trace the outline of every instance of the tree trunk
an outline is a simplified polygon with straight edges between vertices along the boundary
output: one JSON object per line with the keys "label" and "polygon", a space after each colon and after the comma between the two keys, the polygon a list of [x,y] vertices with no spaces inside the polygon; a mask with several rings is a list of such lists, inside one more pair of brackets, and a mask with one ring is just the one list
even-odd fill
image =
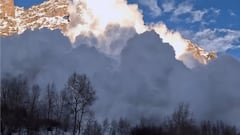
{"label": "tree trunk", "polygon": [[74,113],[74,124],[73,131],[73,135],[75,135],[76,131],[76,127],[77,117],[77,103],[75,104]]}
{"label": "tree trunk", "polygon": [[80,135],[81,129],[82,120],[84,111],[84,106],[81,111],[80,119],[79,122],[78,135]]}

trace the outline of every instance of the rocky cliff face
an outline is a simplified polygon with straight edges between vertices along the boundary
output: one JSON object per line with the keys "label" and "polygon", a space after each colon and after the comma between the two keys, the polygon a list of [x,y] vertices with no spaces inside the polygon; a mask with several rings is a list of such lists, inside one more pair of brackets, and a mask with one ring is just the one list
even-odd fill
{"label": "rocky cliff face", "polygon": [[187,52],[191,53],[195,59],[196,59],[201,63],[203,64],[207,64],[210,60],[217,58],[217,54],[214,52],[209,52],[205,50],[202,48],[201,48],[197,45],[188,40],[187,39],[188,44],[187,48]]}
{"label": "rocky cliff face", "polygon": [[0,10],[1,8],[0,13],[0,17],[2,18],[6,16],[10,16],[14,17],[15,15],[14,0],[0,0]]}
{"label": "rocky cliff face", "polygon": [[28,9],[25,9],[21,7],[14,6],[14,4],[13,0],[1,0],[0,7],[0,14],[1,18],[0,23],[0,36],[6,36],[15,34],[19,34],[23,33],[26,29],[31,29],[31,30],[44,28],[45,27],[51,29],[51,30],[56,29],[60,29],[64,32],[66,28],[66,24],[68,23],[67,15],[68,16],[67,10],[68,4],[68,0],[50,0],[36,6],[34,6]]}

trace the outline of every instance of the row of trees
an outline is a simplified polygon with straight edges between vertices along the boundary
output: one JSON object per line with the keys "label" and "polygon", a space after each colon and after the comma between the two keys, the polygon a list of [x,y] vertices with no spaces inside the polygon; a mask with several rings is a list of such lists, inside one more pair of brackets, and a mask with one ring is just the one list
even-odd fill
{"label": "row of trees", "polygon": [[1,134],[11,134],[15,132],[22,133],[31,134],[35,134],[39,131],[47,131],[46,134],[50,133],[60,134],[61,131],[67,131],[71,129],[73,135],[77,133],[80,135],[83,131],[85,119],[92,119],[93,113],[90,108],[90,107],[94,102],[96,98],[95,91],[92,87],[89,80],[86,75],[82,75],[74,73],[74,74],[70,76],[65,87],[62,91],[58,92],[54,84],[48,84],[45,91],[41,91],[40,86],[38,85],[33,85],[29,89],[30,83],[29,85],[27,79],[22,76],[14,77],[8,77],[2,78],[1,83]]}
{"label": "row of trees", "polygon": [[180,104],[178,107],[170,117],[159,125],[149,125],[143,124],[147,122],[142,122],[142,123],[136,126],[131,129],[131,135],[240,135],[240,132],[238,132],[236,127],[223,123],[225,122],[219,121],[213,123],[207,120],[208,121],[203,121],[197,124],[193,118],[192,116],[193,116],[189,109],[189,106],[186,104]]}
{"label": "row of trees", "polygon": [[97,121],[94,117],[94,113],[91,109],[91,106],[96,99],[96,94],[88,78],[84,75],[74,73],[69,78],[64,89],[62,90],[57,90],[54,84],[48,84],[44,90],[41,90],[40,85],[30,85],[26,78],[22,76],[14,77],[6,77],[1,79],[1,135],[10,135],[14,133],[32,135],[40,135],[44,134],[57,135],[65,134],[80,135],[240,135],[235,127],[225,124],[222,122],[211,123],[210,121],[204,121],[197,124],[194,120],[187,104],[180,104],[171,116],[162,122],[158,122],[154,121],[154,125],[152,120],[145,119],[141,119],[141,122],[137,125],[131,125],[127,119],[124,119],[108,121],[107,119],[102,122]]}

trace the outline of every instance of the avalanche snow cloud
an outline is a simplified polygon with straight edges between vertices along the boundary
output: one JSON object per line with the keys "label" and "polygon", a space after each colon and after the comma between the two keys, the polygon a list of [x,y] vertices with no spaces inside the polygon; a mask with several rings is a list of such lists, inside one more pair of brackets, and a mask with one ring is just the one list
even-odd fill
{"label": "avalanche snow cloud", "polygon": [[[181,102],[186,102],[190,104],[191,109],[196,117],[200,120],[208,119],[215,120],[222,120],[240,126],[240,82],[239,78],[240,74],[240,62],[229,56],[221,56],[205,65],[199,66],[192,69],[187,68],[181,61],[176,60],[173,48],[168,44],[163,42],[154,31],[145,32],[141,34],[133,34],[132,38],[126,41],[126,44],[117,60],[112,58],[93,47],[86,45],[80,45],[84,42],[76,42],[77,46],[72,48],[68,39],[62,36],[60,31],[52,31],[44,29],[31,32],[27,31],[20,35],[1,38],[1,54],[2,76],[8,73],[16,75],[21,74],[27,75],[33,83],[38,83],[44,88],[48,82],[52,82],[56,83],[58,89],[62,89],[67,79],[72,72],[84,73],[88,75],[97,93],[98,98],[93,108],[95,110],[97,118],[102,119],[108,116],[111,119],[116,119],[122,117],[126,117],[134,121],[142,117],[149,117],[153,118],[166,115],[172,112],[175,107]],[[92,38],[90,41],[94,43],[96,39]],[[121,44],[120,40],[115,42]]]}

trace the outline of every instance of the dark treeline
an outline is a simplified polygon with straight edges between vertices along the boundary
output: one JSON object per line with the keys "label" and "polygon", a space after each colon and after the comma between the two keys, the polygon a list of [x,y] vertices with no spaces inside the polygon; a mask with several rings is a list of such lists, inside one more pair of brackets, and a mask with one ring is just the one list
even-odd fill
{"label": "dark treeline", "polygon": [[173,113],[171,116],[162,122],[153,122],[159,124],[150,124],[153,120],[142,119],[138,125],[133,125],[126,119],[124,119],[109,121],[107,119],[102,122],[97,121],[94,117],[94,113],[91,109],[91,105],[96,102],[96,93],[89,80],[85,75],[75,73],[71,75],[66,83],[65,88],[61,90],[57,90],[54,83],[50,83],[42,90],[38,84],[31,85],[27,79],[22,76],[14,77],[3,77],[1,80],[1,135],[8,135],[16,134],[23,135],[62,135],[66,134],[79,135],[240,135],[235,127],[225,124],[221,121],[213,123],[209,121],[204,121],[197,124],[194,120],[187,104],[180,104],[178,108]]}

